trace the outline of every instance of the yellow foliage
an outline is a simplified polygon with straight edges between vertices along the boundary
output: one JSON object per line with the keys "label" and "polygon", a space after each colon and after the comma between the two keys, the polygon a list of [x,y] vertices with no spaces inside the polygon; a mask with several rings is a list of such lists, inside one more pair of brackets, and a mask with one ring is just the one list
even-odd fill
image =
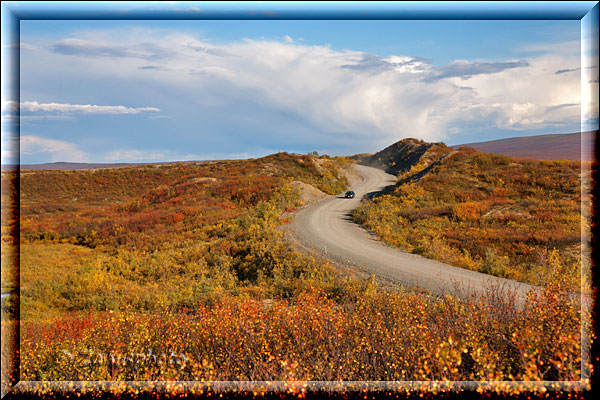
{"label": "yellow foliage", "polygon": [[478,221],[484,208],[483,205],[477,202],[466,202],[462,203],[459,203],[453,206],[452,211],[452,215],[459,221]]}

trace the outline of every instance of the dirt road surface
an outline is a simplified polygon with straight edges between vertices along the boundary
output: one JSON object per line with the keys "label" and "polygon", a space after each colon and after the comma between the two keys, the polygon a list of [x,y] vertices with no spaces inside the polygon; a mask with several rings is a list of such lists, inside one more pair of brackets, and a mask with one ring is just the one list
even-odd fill
{"label": "dirt road surface", "polygon": [[448,294],[461,297],[469,297],[473,294],[489,293],[489,289],[494,287],[506,293],[514,292],[519,300],[523,300],[526,293],[533,287],[529,285],[476,272],[438,262],[385,245],[366,230],[352,221],[351,211],[358,207],[362,197],[371,195],[396,182],[396,177],[378,169],[357,164],[354,169],[362,179],[351,188],[357,195],[354,199],[345,199],[343,194],[332,196],[298,211],[289,227],[295,237],[302,245],[335,262],[350,266],[355,266],[393,283],[411,287],[426,289],[440,295]]}

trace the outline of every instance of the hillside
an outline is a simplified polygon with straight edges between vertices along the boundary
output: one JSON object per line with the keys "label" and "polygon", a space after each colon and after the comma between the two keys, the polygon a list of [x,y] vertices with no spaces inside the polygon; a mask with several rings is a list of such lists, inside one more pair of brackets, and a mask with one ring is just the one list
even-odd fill
{"label": "hillside", "polygon": [[377,168],[382,169],[391,174],[397,175],[408,171],[416,165],[420,163],[425,167],[438,160],[443,156],[452,150],[442,143],[429,143],[416,139],[408,138],[399,141],[374,154],[364,154],[356,155],[352,157],[360,164]]}
{"label": "hillside", "polygon": [[580,257],[581,235],[581,208],[580,163],[576,161],[543,161],[531,159],[517,159],[506,156],[479,152],[472,148],[463,147],[449,156],[423,176],[416,171],[409,171],[400,176],[397,184],[384,194],[369,201],[365,200],[354,213],[354,218],[386,242],[405,250],[457,266],[535,284],[543,283],[548,273],[547,262],[554,250],[563,264],[571,266],[570,277],[576,281]]}
{"label": "hillside", "polygon": [[[19,363],[20,379],[34,382],[41,395],[59,398],[63,395],[43,386],[50,381],[424,381],[424,387],[414,387],[415,393],[431,391],[427,381],[530,381],[580,379],[581,359],[579,306],[564,284],[563,264],[549,256],[544,268],[558,273],[541,294],[519,310],[510,296],[491,302],[479,297],[465,302],[451,296],[437,297],[404,288],[389,290],[334,268],[325,260],[297,253],[277,228],[287,223],[303,200],[318,199],[319,191],[335,195],[348,187],[345,171],[353,164],[344,158],[312,157],[281,153],[254,160],[220,161],[66,171],[56,170],[22,171],[19,194],[15,171],[2,171],[2,205],[4,216],[2,230],[2,290],[20,291],[20,311],[14,295],[2,299],[2,343],[2,359]],[[453,177],[451,190],[440,183],[431,189],[451,197],[465,192],[460,177]],[[404,174],[422,171],[430,146]],[[410,198],[399,198],[408,212],[423,199],[407,192]],[[452,155],[425,176],[424,180],[446,166]],[[8,344],[17,342],[20,356],[16,361]],[[570,179],[551,179],[551,183],[572,187]],[[15,277],[4,266],[20,262]],[[569,177],[570,166],[558,163],[559,171]],[[16,240],[20,239],[20,253],[9,252]],[[546,193],[531,192],[533,204]],[[456,208],[457,219],[471,215]],[[398,209],[388,208],[399,222]],[[509,390],[524,390],[519,382]],[[569,212],[574,206],[568,201],[563,204]],[[477,162],[485,165],[490,161],[484,157]],[[20,212],[14,195],[21,200]]]}
{"label": "hillside", "polygon": [[[315,158],[280,153],[259,159],[178,164],[133,166],[92,170],[42,170],[22,172],[20,176],[20,218],[5,218],[2,233],[3,246],[13,241],[11,235],[19,225],[21,240],[21,309],[23,317],[38,316],[48,310],[57,311],[116,308],[132,303],[143,309],[153,309],[162,301],[174,306],[192,305],[220,291],[238,291],[246,285],[280,279],[277,291],[281,293],[294,290],[278,277],[285,272],[290,278],[316,266],[294,255],[275,231],[281,214],[301,205],[302,191],[312,190],[335,194],[348,187],[344,171],[351,163],[342,159]],[[15,203],[10,201],[15,176],[14,172],[2,171],[3,214],[8,216]],[[17,285],[3,270],[3,291]],[[162,281],[162,296],[156,296],[154,286]],[[281,259],[286,259],[286,267],[282,268]],[[3,265],[7,254],[3,248]],[[189,291],[196,286],[200,292]]]}
{"label": "hillside", "polygon": [[598,131],[588,131],[588,132],[564,134],[556,134],[509,138],[483,142],[468,143],[463,145],[451,146],[455,149],[465,146],[472,147],[481,152],[507,155],[512,157],[523,158],[530,158],[546,160],[579,160],[590,161],[594,158],[593,153],[595,138],[598,134]]}

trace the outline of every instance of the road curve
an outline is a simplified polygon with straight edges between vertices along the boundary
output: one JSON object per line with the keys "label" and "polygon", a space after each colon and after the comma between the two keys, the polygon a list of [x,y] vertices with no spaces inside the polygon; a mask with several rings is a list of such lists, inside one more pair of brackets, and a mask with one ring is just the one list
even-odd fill
{"label": "road curve", "polygon": [[289,226],[295,237],[305,246],[338,263],[357,266],[386,280],[402,285],[426,289],[438,294],[449,294],[462,297],[469,297],[474,293],[485,293],[490,287],[497,286],[506,291],[514,291],[517,295],[518,300],[524,300],[526,294],[533,286],[514,281],[500,278],[456,267],[402,251],[385,245],[363,228],[352,221],[351,211],[359,206],[361,199],[368,194],[378,191],[396,182],[396,177],[378,169],[357,164],[354,169],[364,179],[352,187],[357,196],[353,199],[346,199],[342,195],[332,196],[297,212],[293,221]]}

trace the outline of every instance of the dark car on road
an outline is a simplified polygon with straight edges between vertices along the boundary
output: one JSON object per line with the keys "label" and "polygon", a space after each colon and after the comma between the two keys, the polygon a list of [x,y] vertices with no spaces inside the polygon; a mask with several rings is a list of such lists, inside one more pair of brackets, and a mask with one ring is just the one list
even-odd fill
{"label": "dark car on road", "polygon": [[355,196],[355,192],[353,191],[347,191],[345,194],[345,198],[354,198]]}

